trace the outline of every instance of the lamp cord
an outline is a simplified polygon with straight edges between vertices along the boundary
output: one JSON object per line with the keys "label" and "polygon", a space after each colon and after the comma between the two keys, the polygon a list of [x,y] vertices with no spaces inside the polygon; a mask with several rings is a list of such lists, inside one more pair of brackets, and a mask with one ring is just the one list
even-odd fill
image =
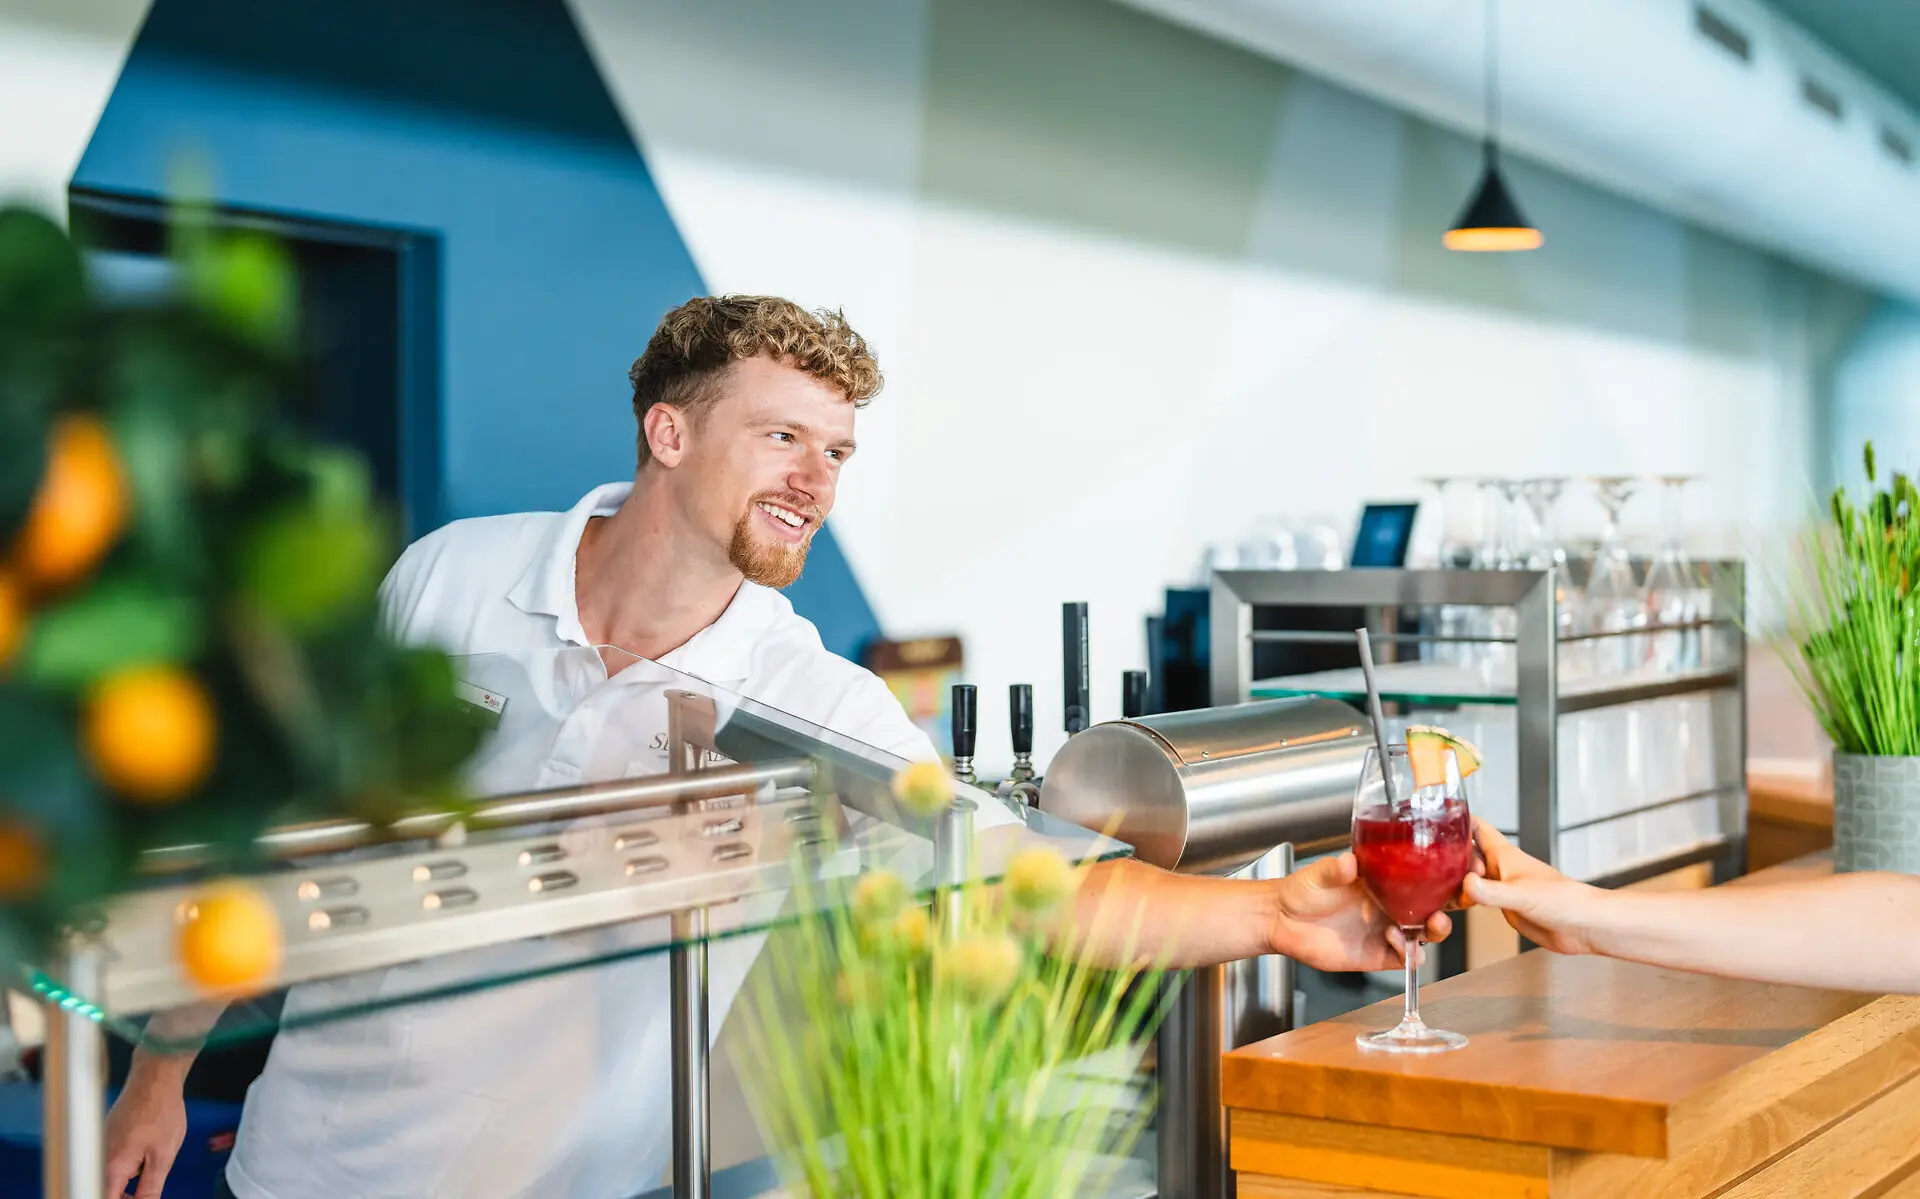
{"label": "lamp cord", "polygon": [[1497,156],[1498,122],[1498,46],[1496,33],[1497,25],[1497,0],[1485,0],[1485,86],[1486,128],[1484,146],[1486,159],[1490,165]]}

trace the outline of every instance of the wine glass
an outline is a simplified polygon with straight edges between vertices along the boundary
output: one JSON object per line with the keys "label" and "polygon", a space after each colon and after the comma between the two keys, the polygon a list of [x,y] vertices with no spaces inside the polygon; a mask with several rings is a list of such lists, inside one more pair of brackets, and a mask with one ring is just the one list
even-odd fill
{"label": "wine glass", "polygon": [[1358,1036],[1361,1048],[1398,1053],[1436,1053],[1464,1047],[1466,1036],[1426,1026],[1418,1010],[1417,956],[1428,919],[1457,895],[1472,862],[1472,831],[1467,799],[1456,756],[1450,748],[1438,751],[1437,777],[1418,787],[1406,744],[1388,745],[1392,786],[1389,792],[1376,747],[1367,748],[1354,798],[1352,840],[1361,885],[1377,905],[1397,924],[1406,940],[1404,1016],[1396,1028]]}
{"label": "wine glass", "polygon": [[[1574,580],[1566,550],[1554,526],[1554,511],[1567,481],[1561,477],[1540,477],[1526,481],[1524,498],[1532,517],[1534,540],[1526,558],[1529,570],[1556,570],[1556,634],[1562,643],[1577,633],[1582,596]],[[1560,648],[1560,668],[1563,679],[1578,677],[1581,672],[1580,655],[1564,644]]]}
{"label": "wine glass", "polygon": [[[1711,598],[1702,590],[1693,566],[1685,552],[1681,500],[1682,490],[1694,477],[1682,475],[1664,475],[1657,478],[1663,489],[1663,544],[1649,569],[1643,591],[1648,620],[1655,625],[1686,625],[1705,619]],[[1701,667],[1701,630],[1694,627],[1659,632],[1654,638],[1653,661],[1663,672]]]}
{"label": "wine glass", "polygon": [[[1461,500],[1461,488],[1470,484],[1471,480],[1453,476],[1425,476],[1420,481],[1433,490],[1437,513],[1436,568],[1446,570],[1471,570],[1475,564],[1474,540],[1462,534],[1460,526],[1462,515],[1471,506]],[[1471,648],[1454,639],[1471,635],[1476,611],[1473,607],[1454,604],[1441,604],[1431,608],[1431,625],[1444,640],[1425,646],[1425,656],[1428,660],[1449,665],[1468,664],[1472,657]]]}
{"label": "wine glass", "polygon": [[1471,545],[1460,535],[1456,525],[1458,514],[1457,507],[1451,499],[1453,483],[1462,481],[1453,476],[1422,476],[1419,481],[1433,492],[1437,535],[1434,540],[1435,565],[1440,569],[1463,569],[1471,563]]}
{"label": "wine glass", "polygon": [[[1594,478],[1593,482],[1606,518],[1586,589],[1584,631],[1590,634],[1618,634],[1642,627],[1647,622],[1644,602],[1620,528],[1620,512],[1634,492],[1635,479],[1623,475]],[[1641,664],[1645,652],[1638,636],[1610,636],[1594,641],[1588,649],[1597,673],[1625,674]]]}

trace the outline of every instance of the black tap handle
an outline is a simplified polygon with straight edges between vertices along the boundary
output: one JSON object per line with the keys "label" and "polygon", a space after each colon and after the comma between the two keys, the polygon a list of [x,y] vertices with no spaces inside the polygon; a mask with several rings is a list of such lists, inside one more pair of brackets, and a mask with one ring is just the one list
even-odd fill
{"label": "black tap handle", "polygon": [[1122,711],[1124,719],[1133,719],[1145,714],[1148,676],[1146,672],[1141,670],[1128,670],[1123,673],[1123,688]]}
{"label": "black tap handle", "polygon": [[1091,709],[1088,612],[1086,602],[1063,603],[1063,654],[1064,728],[1069,735],[1076,734],[1089,726]]}
{"label": "black tap handle", "polygon": [[1030,684],[1021,683],[1009,685],[1009,705],[1012,745],[1015,754],[1030,755],[1032,751],[1033,737],[1033,719],[1032,688]]}
{"label": "black tap handle", "polygon": [[952,731],[953,751],[955,758],[969,758],[974,757],[977,728],[977,687],[971,684],[955,684],[952,689]]}

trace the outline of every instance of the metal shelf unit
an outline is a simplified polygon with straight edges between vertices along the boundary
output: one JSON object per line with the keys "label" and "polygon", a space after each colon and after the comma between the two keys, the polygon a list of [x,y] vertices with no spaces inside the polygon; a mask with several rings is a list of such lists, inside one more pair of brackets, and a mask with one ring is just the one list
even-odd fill
{"label": "metal shelf unit", "polygon": [[[1622,633],[1560,638],[1560,583],[1555,571],[1371,570],[1323,571],[1222,571],[1212,578],[1210,608],[1211,701],[1217,705],[1287,694],[1315,694],[1356,701],[1363,693],[1358,671],[1327,671],[1275,680],[1254,679],[1254,649],[1260,643],[1335,644],[1351,641],[1349,634],[1320,630],[1255,628],[1256,608],[1362,608],[1381,666],[1382,700],[1398,710],[1472,704],[1513,707],[1517,840],[1526,853],[1559,865],[1563,833],[1616,822],[1685,802],[1713,798],[1718,829],[1711,841],[1675,847],[1587,874],[1590,881],[1618,885],[1710,860],[1718,882],[1743,870],[1746,829],[1746,644],[1738,621],[1744,611],[1744,567],[1738,560],[1696,564],[1702,584],[1711,592],[1713,618],[1685,625],[1650,626]],[[1606,813],[1596,819],[1570,817],[1561,804],[1561,717],[1689,694],[1709,697],[1712,787]],[[1644,670],[1617,677],[1562,680],[1563,654],[1568,646],[1626,636],[1678,634],[1695,631],[1709,652],[1698,668],[1662,673]],[[1424,662],[1403,662],[1405,646],[1452,644],[1511,646],[1512,677],[1448,686],[1430,685],[1440,673]],[[1511,610],[1511,636],[1443,636],[1430,631],[1402,632],[1403,611],[1433,612],[1442,607]]]}

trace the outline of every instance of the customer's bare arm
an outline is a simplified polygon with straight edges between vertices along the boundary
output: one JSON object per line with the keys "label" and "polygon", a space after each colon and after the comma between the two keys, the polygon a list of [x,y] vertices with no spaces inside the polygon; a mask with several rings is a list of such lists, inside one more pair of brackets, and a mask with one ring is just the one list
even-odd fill
{"label": "customer's bare arm", "polygon": [[1465,892],[1473,902],[1500,909],[1517,931],[1547,948],[1566,953],[1594,953],[1660,966],[1759,981],[1878,993],[1920,993],[1920,877],[1869,873],[1683,892],[1608,891],[1571,880],[1518,850],[1484,823],[1477,832],[1487,863],[1487,878],[1469,878]]}

